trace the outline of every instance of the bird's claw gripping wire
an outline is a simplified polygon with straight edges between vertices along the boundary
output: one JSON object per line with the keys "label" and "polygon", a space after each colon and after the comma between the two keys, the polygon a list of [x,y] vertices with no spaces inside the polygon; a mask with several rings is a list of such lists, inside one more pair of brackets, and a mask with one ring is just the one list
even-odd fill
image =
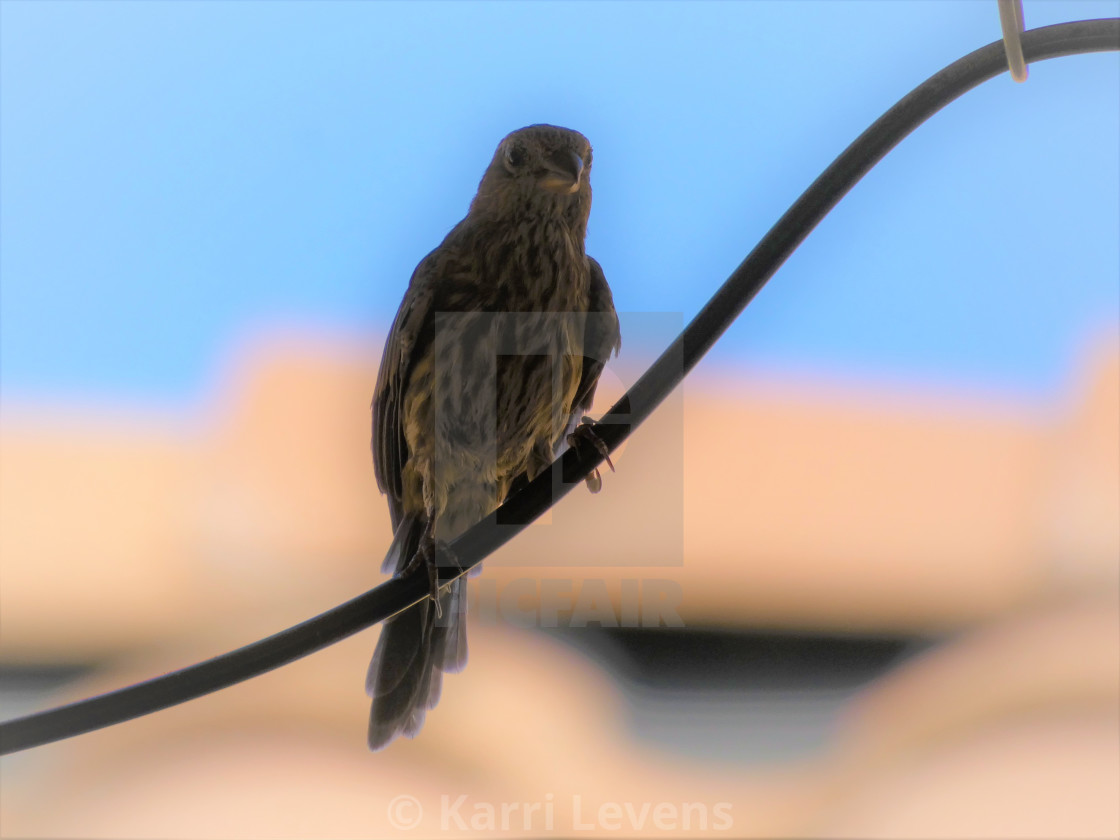
{"label": "bird's claw gripping wire", "polygon": [[434,607],[436,619],[442,618],[442,610],[439,597],[440,589],[450,586],[450,582],[440,585],[438,569],[441,564],[437,562],[437,558],[444,561],[443,565],[454,565],[461,573],[465,570],[459,562],[457,556],[446,542],[435,539],[429,532],[421,540],[417,550],[398,577],[405,578],[414,573],[423,563],[429,580],[429,597]]}
{"label": "bird's claw gripping wire", "polygon": [[[595,448],[603,458],[613,473],[615,468],[609,454],[609,449],[605,443],[594,430],[594,422],[589,416],[584,416],[574,430],[568,435],[566,440],[570,447],[578,449],[581,444],[589,444]],[[591,493],[598,493],[602,487],[602,479],[599,471],[596,467],[585,479],[586,485]]]}

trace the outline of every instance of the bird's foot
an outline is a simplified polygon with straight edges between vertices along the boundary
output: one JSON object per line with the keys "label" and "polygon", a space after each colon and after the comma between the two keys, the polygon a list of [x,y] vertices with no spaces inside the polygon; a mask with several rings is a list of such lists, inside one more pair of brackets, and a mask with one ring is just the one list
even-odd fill
{"label": "bird's foot", "polygon": [[[567,437],[567,442],[570,447],[578,449],[581,444],[589,444],[595,448],[604,459],[611,471],[615,472],[615,468],[609,454],[609,449],[605,443],[594,430],[594,422],[589,416],[584,416],[574,430]],[[596,467],[585,479],[586,484],[590,492],[597,493],[602,489],[602,479],[599,471]]]}
{"label": "bird's foot", "polygon": [[439,596],[441,589],[451,585],[449,581],[441,586],[439,579],[439,566],[452,565],[462,572],[463,568],[447,543],[426,535],[420,542],[418,549],[400,573],[400,577],[404,578],[416,572],[421,565],[425,567],[429,581],[429,598],[434,606],[436,619],[443,617]]}

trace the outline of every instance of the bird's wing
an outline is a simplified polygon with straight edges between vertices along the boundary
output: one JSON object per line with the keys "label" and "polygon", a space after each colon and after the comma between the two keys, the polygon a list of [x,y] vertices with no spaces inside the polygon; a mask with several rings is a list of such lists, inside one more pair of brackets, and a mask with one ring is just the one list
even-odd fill
{"label": "bird's wing", "polygon": [[584,337],[584,352],[580,380],[573,403],[569,427],[577,426],[582,416],[591,409],[597,384],[606,362],[612,353],[617,354],[621,346],[621,335],[618,317],[614,305],[612,294],[601,267],[595,259],[588,257],[590,268],[590,284],[589,315]]}
{"label": "bird's wing", "polygon": [[371,444],[376,478],[380,490],[388,496],[392,524],[395,529],[404,516],[402,470],[408,458],[408,449],[401,417],[403,397],[413,365],[430,340],[434,322],[433,298],[435,286],[433,280],[435,251],[417,266],[387,339],[375,388],[372,406],[372,437]]}

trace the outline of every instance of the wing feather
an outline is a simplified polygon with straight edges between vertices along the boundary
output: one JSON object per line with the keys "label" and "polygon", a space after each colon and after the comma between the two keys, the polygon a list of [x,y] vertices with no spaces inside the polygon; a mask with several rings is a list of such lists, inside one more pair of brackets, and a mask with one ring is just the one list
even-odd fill
{"label": "wing feather", "polygon": [[584,339],[584,354],[580,380],[573,403],[569,427],[574,427],[591,408],[599,378],[611,353],[617,354],[621,346],[621,337],[618,317],[614,306],[613,297],[601,267],[595,259],[587,257],[590,265],[589,314]]}
{"label": "wing feather", "polygon": [[402,420],[403,398],[412,368],[431,340],[434,317],[433,305],[434,289],[433,277],[435,257],[434,251],[417,266],[387,339],[381,362],[372,404],[372,433],[371,446],[378,488],[388,497],[392,524],[395,531],[404,515],[402,471],[409,455]]}

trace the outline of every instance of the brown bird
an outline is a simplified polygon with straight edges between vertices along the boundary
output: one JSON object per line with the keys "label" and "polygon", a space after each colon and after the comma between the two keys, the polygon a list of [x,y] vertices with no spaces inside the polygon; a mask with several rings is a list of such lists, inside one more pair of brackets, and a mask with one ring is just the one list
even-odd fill
{"label": "brown bird", "polygon": [[[620,331],[611,293],[599,264],[585,254],[584,243],[591,202],[592,147],[581,133],[550,125],[533,125],[511,133],[501,141],[466,216],[415,269],[386,343],[373,401],[373,456],[378,485],[388,498],[394,537],[382,569],[404,575],[424,564],[434,585],[431,598],[385,621],[368,673],[367,686],[372,702],[368,740],[374,750],[401,734],[413,738],[439,697],[442,673],[460,670],[466,662],[465,581],[458,579],[440,590],[434,582],[437,557],[446,563],[446,544],[494,511],[515,489],[545,470],[564,446],[590,443],[606,456],[606,449],[584,421],[606,360],[620,348]],[[587,480],[593,492],[600,485],[597,472]]]}

